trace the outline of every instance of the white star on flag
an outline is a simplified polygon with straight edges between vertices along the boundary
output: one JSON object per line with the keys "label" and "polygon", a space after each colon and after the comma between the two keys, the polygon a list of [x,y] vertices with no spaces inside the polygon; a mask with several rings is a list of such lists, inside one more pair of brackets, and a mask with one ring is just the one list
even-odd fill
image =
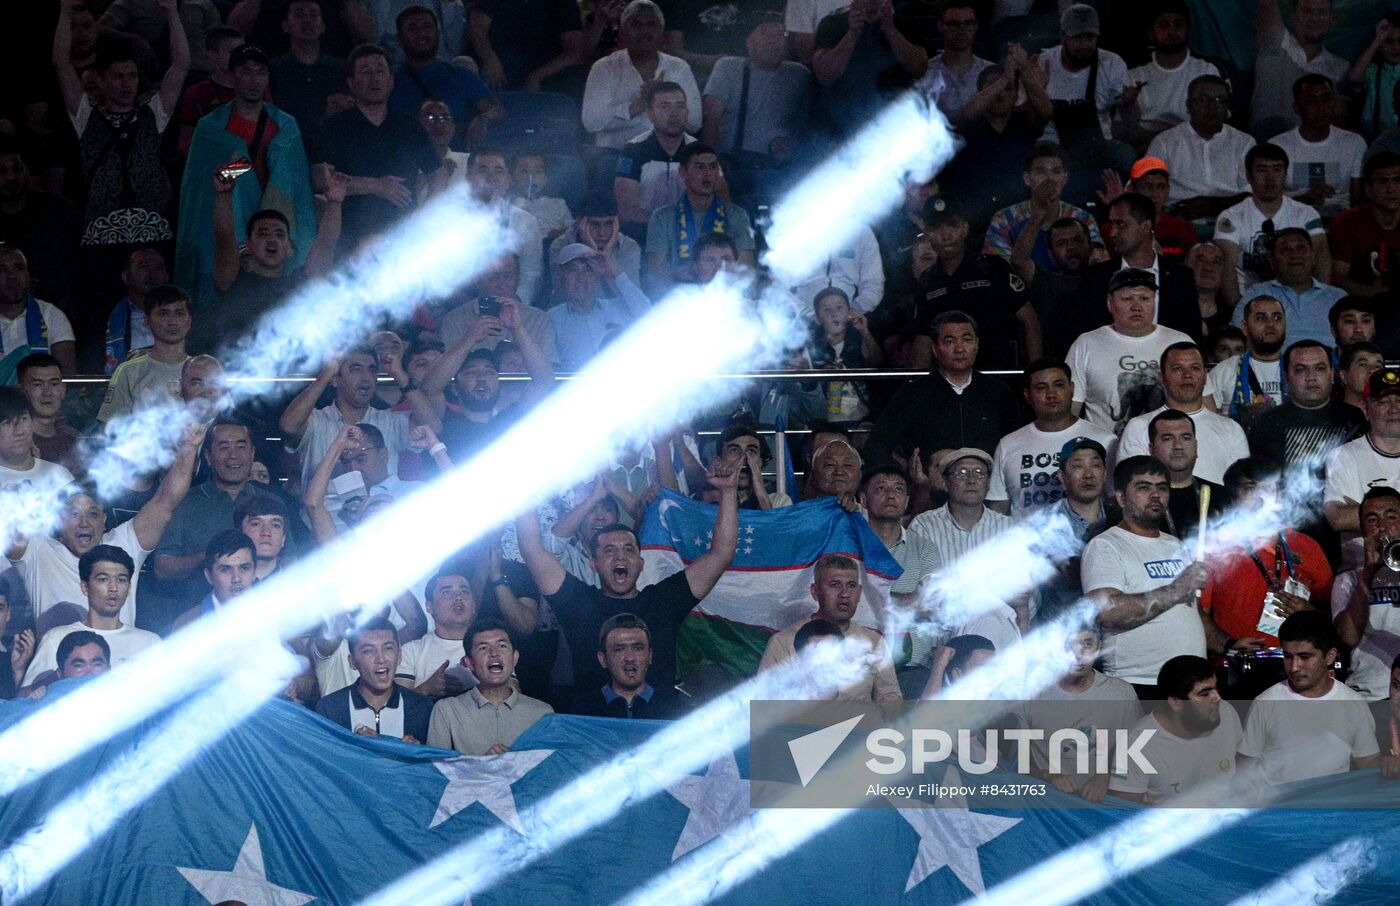
{"label": "white star on flag", "polygon": [[317,897],[275,885],[267,880],[264,860],[256,827],[253,823],[231,871],[219,871],[182,867],[176,868],[185,878],[211,904],[233,900],[242,902],[250,906],[302,906]]}
{"label": "white star on flag", "polygon": [[[968,809],[965,795],[946,800],[958,806],[898,808],[899,812],[919,835],[919,847],[906,884],[906,893],[942,867],[949,867],[963,884],[975,895],[985,894],[985,888],[978,855],[978,847],[1002,834],[1022,820],[972,812]],[[961,785],[961,777],[955,768],[949,766],[944,777],[944,785],[955,787]],[[891,802],[910,801],[890,796]]]}
{"label": "white star on flag", "polygon": [[753,549],[751,545],[746,545],[743,550],[746,555],[752,554]]}
{"label": "white star on flag", "polygon": [[520,823],[511,786],[550,755],[553,750],[543,750],[509,751],[496,756],[465,756],[454,759],[433,762],[434,766],[447,777],[448,782],[429,827],[435,827],[478,801],[500,820],[523,835],[525,831]]}
{"label": "white star on flag", "polygon": [[727,751],[707,767],[703,776],[687,775],[668,787],[669,793],[689,809],[688,816],[672,855],[672,862],[709,841],[749,816],[749,781],[741,779],[733,752]]}

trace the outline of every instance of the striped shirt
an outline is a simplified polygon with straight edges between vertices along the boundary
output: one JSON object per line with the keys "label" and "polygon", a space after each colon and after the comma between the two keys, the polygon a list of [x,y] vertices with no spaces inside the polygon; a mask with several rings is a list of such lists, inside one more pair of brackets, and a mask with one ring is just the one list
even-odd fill
{"label": "striped shirt", "polygon": [[935,549],[935,568],[950,566],[967,553],[1011,528],[1014,523],[1010,517],[983,507],[982,515],[971,530],[965,530],[956,524],[946,505],[916,516],[908,527],[908,531],[932,541]]}
{"label": "striped shirt", "polygon": [[[929,538],[902,528],[899,540],[887,549],[903,569],[903,573],[891,588],[891,595],[911,595],[917,591],[920,580],[935,571],[939,566],[938,551]],[[909,632],[911,647],[909,665],[926,666],[930,663],[933,649],[944,640],[944,636],[934,631],[931,625],[914,626]]]}

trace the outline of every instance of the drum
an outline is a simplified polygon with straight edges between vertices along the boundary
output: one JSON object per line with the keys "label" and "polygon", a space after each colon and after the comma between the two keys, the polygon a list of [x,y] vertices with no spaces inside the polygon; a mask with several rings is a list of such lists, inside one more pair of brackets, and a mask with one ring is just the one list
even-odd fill
{"label": "drum", "polygon": [[1249,651],[1233,650],[1216,659],[1218,683],[1221,697],[1232,700],[1252,700],[1261,692],[1285,678],[1282,648],[1267,647]]}

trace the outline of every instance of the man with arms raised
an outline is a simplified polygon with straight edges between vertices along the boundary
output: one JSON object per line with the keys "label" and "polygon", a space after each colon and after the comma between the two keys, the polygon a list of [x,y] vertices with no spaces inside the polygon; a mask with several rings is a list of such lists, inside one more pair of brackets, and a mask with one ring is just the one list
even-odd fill
{"label": "man with arms raised", "polygon": [[1036,417],[1033,422],[1004,436],[996,446],[987,501],[992,509],[1004,514],[1009,513],[1018,520],[1054,507],[1065,494],[1059,478],[1059,453],[1066,443],[1076,438],[1090,438],[1107,450],[1117,441],[1114,435],[1075,415],[1072,411],[1074,386],[1068,365],[1060,360],[1040,359],[1030,364],[1025,372],[1026,384],[1023,396]]}
{"label": "man with arms raised", "polygon": [[815,563],[810,593],[817,606],[815,613],[777,632],[770,638],[760,663],[760,670],[770,669],[796,656],[795,638],[799,630],[813,619],[827,620],[837,626],[846,638],[860,640],[869,645],[870,653],[861,678],[837,694],[840,700],[896,702],[901,700],[901,692],[883,637],[871,629],[852,622],[860,601],[862,590],[860,567],[854,560],[839,554],[826,554]]}
{"label": "man with arms raised", "polygon": [[646,679],[652,660],[651,631],[641,619],[632,614],[620,613],[608,619],[601,628],[597,655],[600,665],[608,672],[609,681],[598,689],[585,689],[575,697],[571,713],[589,716],[634,719],[669,719],[679,716],[681,702],[671,686],[653,687]]}
{"label": "man with arms raised", "polygon": [[594,537],[593,561],[602,584],[596,590],[567,574],[557,559],[543,547],[537,515],[530,510],[516,522],[520,552],[538,588],[548,600],[561,625],[572,654],[575,689],[587,688],[603,681],[596,659],[589,657],[596,649],[598,634],[605,619],[618,613],[631,612],[646,622],[652,632],[654,677],[658,683],[674,683],[676,670],[676,638],[683,619],[716,585],[734,556],[738,537],[737,465],[720,458],[711,468],[707,479],[721,493],[710,550],[689,564],[684,570],[642,590],[636,587],[643,563],[636,534],[622,525],[606,527]]}
{"label": "man with arms raised", "polygon": [[115,666],[134,657],[143,650],[159,643],[160,639],[154,634],[123,623],[121,615],[132,587],[134,564],[127,552],[111,545],[99,544],[87,551],[80,559],[78,565],[80,587],[87,604],[87,611],[80,626],[57,626],[45,633],[40,640],[23,682],[23,686],[31,686],[42,680],[45,674],[56,669],[59,662],[57,655],[60,644],[72,627],[90,630],[106,641],[111,652],[110,663]]}
{"label": "man with arms raised", "polygon": [[401,655],[397,631],[389,620],[377,616],[348,633],[349,664],[359,674],[356,682],[321,698],[315,707],[318,713],[358,735],[401,739],[406,742],[421,743],[427,739],[433,704],[431,700],[397,684],[394,679]]}
{"label": "man with arms raised", "polygon": [[542,717],[554,710],[545,702],[526,696],[511,684],[511,676],[519,660],[519,655],[504,623],[483,618],[473,625],[463,642],[473,672],[479,679],[478,685],[460,695],[440,700],[433,708],[428,731],[428,744],[474,756],[497,755],[507,751],[517,738]]}
{"label": "man with arms raised", "polygon": [[1342,565],[1348,569],[1363,563],[1363,544],[1361,539],[1359,504],[1368,490],[1380,485],[1400,488],[1400,369],[1383,368],[1371,374],[1367,384],[1365,407],[1369,430],[1366,434],[1333,450],[1327,459],[1324,498],[1324,513],[1331,527],[1342,534],[1343,549]]}
{"label": "man with arms raised", "polygon": [[1193,595],[1204,586],[1207,574],[1202,563],[1184,564],[1179,539],[1162,531],[1169,494],[1168,473],[1161,463],[1146,456],[1133,456],[1121,461],[1114,470],[1115,497],[1122,510],[1122,521],[1091,540],[1084,550],[1081,569],[1084,592],[1095,601],[1106,640],[1105,673],[1135,685],[1141,699],[1154,698],[1156,679],[1163,663],[1179,654],[1206,655],[1205,632]]}
{"label": "man with arms raised", "polygon": [[[1244,738],[1238,750],[1240,772],[1248,777],[1275,784],[1379,767],[1380,757],[1373,718],[1361,695],[1332,676],[1332,667],[1338,656],[1338,642],[1328,616],[1316,611],[1303,611],[1286,618],[1278,634],[1283,649],[1285,678],[1259,695],[1247,718]],[[1327,701],[1328,706],[1303,709],[1301,703]]]}
{"label": "man with arms raised", "polygon": [[1073,380],[1073,411],[1105,431],[1117,431],[1132,416],[1152,408],[1157,396],[1153,375],[1166,348],[1175,343],[1191,343],[1189,335],[1153,322],[1158,284],[1151,272],[1128,268],[1113,274],[1108,285],[1107,305],[1112,318],[1111,324],[1082,334],[1072,344],[1067,357]]}
{"label": "man with arms raised", "polygon": [[1155,731],[1141,749],[1144,760],[1158,770],[1147,774],[1135,760],[1129,759],[1127,775],[1114,775],[1108,789],[1119,798],[1153,805],[1220,780],[1227,782],[1234,774],[1237,749],[1243,738],[1243,729],[1234,706],[1222,706],[1214,665],[1201,656],[1182,655],[1169,659],[1158,672],[1157,689],[1164,702],[1132,728],[1133,734]]}
{"label": "man with arms raised", "polygon": [[86,595],[81,592],[80,558],[99,544],[121,548],[135,564],[128,570],[132,594],[126,597],[120,620],[128,626],[135,626],[135,590],[138,584],[139,567],[157,545],[174,512],[187,493],[205,431],[202,426],[186,427],[174,460],[151,499],[131,519],[105,533],[106,514],[96,497],[88,490],[76,489],[63,505],[56,535],[38,534],[16,539],[5,552],[24,578],[36,617],[59,603],[86,600]]}
{"label": "man with arms raised", "polygon": [[1204,393],[1207,377],[1203,354],[1193,342],[1179,342],[1167,347],[1162,353],[1157,373],[1166,397],[1164,405],[1131,419],[1124,428],[1118,452],[1119,459],[1148,453],[1150,448],[1149,425],[1158,415],[1169,410],[1188,416],[1192,422],[1197,445],[1194,475],[1217,485],[1222,482],[1225,469],[1236,460],[1248,456],[1250,452],[1244,431],[1236,422],[1206,408]]}

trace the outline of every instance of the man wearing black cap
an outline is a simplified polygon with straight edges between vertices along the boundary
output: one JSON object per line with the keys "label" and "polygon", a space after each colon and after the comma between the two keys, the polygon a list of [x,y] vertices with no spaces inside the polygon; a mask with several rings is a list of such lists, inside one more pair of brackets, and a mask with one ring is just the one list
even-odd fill
{"label": "man wearing black cap", "polygon": [[1370,425],[1368,433],[1332,451],[1327,460],[1324,512],[1331,527],[1342,534],[1344,568],[1351,568],[1362,565],[1363,547],[1360,531],[1359,505],[1367,490],[1380,485],[1400,488],[1400,369],[1383,368],[1371,374],[1366,391],[1366,415]]}
{"label": "man wearing black cap", "polygon": [[1152,319],[1158,285],[1151,272],[1129,268],[1115,273],[1109,281],[1107,304],[1112,320],[1110,324],[1082,334],[1072,344],[1068,357],[1073,377],[1075,412],[1105,430],[1117,432],[1131,416],[1156,405],[1156,376],[1163,351],[1173,343],[1190,342],[1189,336],[1175,329],[1154,323]]}
{"label": "man wearing black cap", "polygon": [[935,316],[946,311],[965,311],[977,319],[980,330],[980,358],[984,369],[1008,369],[1041,357],[1040,323],[1025,291],[1026,285],[1002,258],[983,255],[968,255],[967,243],[969,223],[960,206],[952,201],[927,217],[927,235],[931,240],[939,261],[923,273],[918,286],[915,326],[926,333],[914,342],[915,368],[932,367],[932,336],[927,333]]}

